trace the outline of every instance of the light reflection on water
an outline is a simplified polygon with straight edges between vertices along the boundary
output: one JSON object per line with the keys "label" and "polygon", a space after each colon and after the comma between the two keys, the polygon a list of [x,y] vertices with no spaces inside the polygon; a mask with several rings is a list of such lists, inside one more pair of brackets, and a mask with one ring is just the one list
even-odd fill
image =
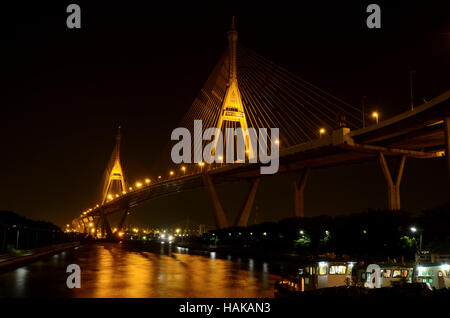
{"label": "light reflection on water", "polygon": [[[146,251],[133,251],[119,244],[101,243],[87,245],[52,256],[47,257],[33,263],[10,272],[0,274],[0,297],[142,297],[146,298],[175,297],[273,297],[273,285],[278,276],[271,274],[267,263],[258,263],[251,259],[247,260],[243,259],[233,260],[230,255],[225,259],[217,257],[215,252],[207,253],[203,256],[189,254],[187,249],[161,245],[160,254]],[[81,271],[81,289],[67,289],[66,284],[66,266],[73,263],[80,265]]]}

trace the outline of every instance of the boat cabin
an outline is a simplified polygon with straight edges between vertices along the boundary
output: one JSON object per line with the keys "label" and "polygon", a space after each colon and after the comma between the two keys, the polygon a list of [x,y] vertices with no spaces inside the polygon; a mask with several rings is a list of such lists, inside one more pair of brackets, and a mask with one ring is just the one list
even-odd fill
{"label": "boat cabin", "polygon": [[414,273],[414,282],[420,282],[427,283],[433,288],[439,289],[446,288],[450,288],[450,264],[421,264],[416,266]]}
{"label": "boat cabin", "polygon": [[304,290],[343,286],[347,286],[351,285],[352,271],[355,262],[345,261],[319,261],[308,265],[303,268],[303,273],[301,273],[304,281]]}
{"label": "boat cabin", "polygon": [[358,285],[363,286],[367,288],[375,288],[390,287],[396,284],[401,283],[411,283],[413,275],[413,267],[404,265],[392,264],[370,264],[365,270],[361,270],[358,275]]}

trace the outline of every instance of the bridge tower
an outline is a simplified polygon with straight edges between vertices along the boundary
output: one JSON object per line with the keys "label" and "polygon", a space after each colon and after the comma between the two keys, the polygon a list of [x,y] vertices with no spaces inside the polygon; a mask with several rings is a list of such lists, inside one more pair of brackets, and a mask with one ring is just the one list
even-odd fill
{"label": "bridge tower", "polygon": [[[221,131],[225,121],[239,123],[241,128],[245,133],[248,129],[248,126],[239,88],[237,76],[237,65],[236,61],[238,32],[235,28],[235,18],[233,15],[231,28],[228,32],[229,50],[229,74],[227,87],[221,108],[217,128]],[[244,137],[246,154],[249,159],[254,157],[254,153],[249,136],[245,135]],[[213,152],[215,152],[219,138],[216,134],[214,141]]]}
{"label": "bridge tower", "polygon": [[127,189],[124,176],[123,171],[120,160],[120,148],[121,136],[120,131],[121,127],[119,125],[116,139],[116,143],[112,154],[110,158],[109,162],[105,171],[104,184],[102,192],[102,204],[105,204],[108,200],[113,198],[117,194],[122,195]]}
{"label": "bridge tower", "polygon": [[[118,195],[121,195],[126,193],[127,186],[125,180],[123,171],[120,160],[120,149],[121,135],[120,131],[121,127],[119,126],[116,138],[116,142],[111,156],[105,171],[104,179],[104,183],[102,191],[102,205],[103,205]],[[102,236],[105,237],[112,238],[113,234],[108,220],[106,214],[101,212],[96,221],[96,225],[95,227],[96,231],[100,231]],[[124,211],[127,216],[129,211]]]}

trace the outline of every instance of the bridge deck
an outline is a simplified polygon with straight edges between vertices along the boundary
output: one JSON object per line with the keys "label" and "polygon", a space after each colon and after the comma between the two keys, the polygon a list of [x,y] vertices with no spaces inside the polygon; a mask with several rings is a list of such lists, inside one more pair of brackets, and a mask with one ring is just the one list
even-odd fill
{"label": "bridge deck", "polygon": [[[309,168],[321,168],[376,160],[379,152],[393,156],[404,155],[420,158],[429,158],[442,156],[445,149],[443,118],[450,117],[450,90],[411,111],[406,112],[385,120],[378,124],[352,131],[341,128],[332,132],[332,134],[313,141],[280,150],[280,165],[278,173],[284,173]],[[162,196],[203,186],[202,174],[197,174],[174,178],[160,182],[126,194],[90,212],[85,216],[95,216],[102,212],[109,214],[135,206],[143,201]],[[216,183],[240,180],[271,175],[260,175],[260,169],[261,164],[228,164],[208,172]]]}

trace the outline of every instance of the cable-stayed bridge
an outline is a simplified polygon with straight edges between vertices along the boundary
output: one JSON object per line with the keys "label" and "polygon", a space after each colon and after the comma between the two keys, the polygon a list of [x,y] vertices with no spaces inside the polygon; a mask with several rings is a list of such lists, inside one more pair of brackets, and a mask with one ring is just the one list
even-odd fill
{"label": "cable-stayed bridge", "polygon": [[[450,90],[412,110],[387,119],[363,128],[363,114],[360,110],[293,74],[238,43],[234,20],[228,34],[229,46],[215,67],[179,126],[196,135],[195,121],[201,120],[201,137],[210,128],[215,128],[224,138],[218,138],[219,134],[211,135],[209,140],[190,143],[190,154],[202,153],[208,145],[214,162],[209,163],[200,158],[196,162],[175,164],[170,158],[172,148],[177,141],[170,142],[160,162],[167,163],[163,170],[169,172],[130,186],[126,181],[120,160],[120,127],[113,153],[105,171],[102,201],[84,211],[71,224],[79,231],[103,237],[114,235],[107,216],[114,213],[123,213],[117,229],[121,229],[130,210],[144,201],[190,189],[205,186],[212,202],[217,228],[223,228],[231,225],[246,226],[261,177],[271,177],[261,173],[261,166],[267,165],[255,161],[259,149],[279,149],[279,163],[278,174],[289,173],[292,177],[294,209],[293,216],[304,217],[303,193],[309,171],[313,169],[377,160],[380,164],[387,186],[388,207],[392,210],[400,210],[400,185],[406,157],[431,158],[447,155],[447,164],[450,170],[449,150],[450,118]],[[251,184],[247,198],[234,223],[229,223],[215,189],[215,184],[247,179]],[[232,132],[239,128],[244,129],[279,128],[279,138],[268,133],[267,138],[257,138],[256,143],[251,142],[248,135],[242,136],[245,153],[240,159],[229,155],[227,146],[236,142],[239,137]],[[390,157],[401,157],[397,171],[391,171],[387,162]]]}

